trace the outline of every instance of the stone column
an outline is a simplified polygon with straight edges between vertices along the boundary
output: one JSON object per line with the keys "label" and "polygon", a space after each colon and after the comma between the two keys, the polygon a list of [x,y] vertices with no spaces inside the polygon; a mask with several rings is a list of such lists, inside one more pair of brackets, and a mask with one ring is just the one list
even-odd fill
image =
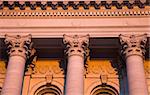
{"label": "stone column", "polygon": [[23,78],[25,65],[26,61],[29,56],[31,52],[31,35],[23,36],[18,36],[20,35],[14,36],[10,36],[6,35],[5,44],[7,45],[9,58],[6,74],[6,75],[4,83],[2,90],[2,95],[23,95],[21,94],[22,88]]}
{"label": "stone column", "polygon": [[143,35],[120,35],[120,41],[122,46],[122,50],[121,52],[124,56],[126,60],[126,64],[127,72],[128,81],[129,95],[148,95],[148,90],[146,82],[145,74],[144,70],[144,66],[143,61],[145,53],[145,47],[147,40],[147,35],[145,34]]}
{"label": "stone column", "polygon": [[66,49],[65,52],[68,57],[67,72],[66,82],[66,86],[65,95],[84,95],[84,62],[87,55],[88,57],[89,52],[88,48],[89,44],[89,35],[83,36],[73,35],[75,36],[70,36],[64,35],[64,44],[66,45]]}

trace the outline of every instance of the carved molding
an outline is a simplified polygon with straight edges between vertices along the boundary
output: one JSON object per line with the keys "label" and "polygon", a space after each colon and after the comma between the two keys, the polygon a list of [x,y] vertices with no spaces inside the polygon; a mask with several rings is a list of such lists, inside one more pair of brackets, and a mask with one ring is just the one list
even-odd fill
{"label": "carved molding", "polygon": [[45,10],[43,11],[37,10],[33,11],[25,10],[27,11],[21,10],[10,10],[6,11],[4,10],[0,10],[0,18],[8,18],[12,19],[13,17],[13,19],[20,18],[30,18],[34,19],[41,18],[91,18],[95,17],[93,18],[108,17],[136,17],[134,16],[138,17],[140,16],[145,17],[149,17],[150,15],[150,11],[147,9],[150,7],[143,9],[135,9],[137,8],[133,9],[129,10],[130,9],[113,10],[92,10],[94,9],[88,10],[63,10],[65,11],[57,10],[49,11]]}
{"label": "carved molding", "polygon": [[54,95],[52,94],[57,95],[63,95],[63,89],[64,85],[63,85],[58,81],[52,81],[52,83],[47,85],[46,81],[41,81],[37,83],[35,85],[35,82],[33,86],[32,84],[32,87],[29,91],[29,95],[41,95],[46,94],[44,95],[49,94],[50,94]]}
{"label": "carved molding", "polygon": [[74,35],[72,36],[64,35],[64,37],[63,41],[66,47],[66,48],[65,52],[68,57],[72,56],[73,55],[78,55],[83,57],[87,57],[89,54],[89,48],[88,50],[89,42],[89,35],[84,36]]}
{"label": "carved molding", "polygon": [[108,94],[109,95],[119,95],[119,93],[116,88],[111,85],[107,84],[108,85],[100,85],[100,84],[94,88],[93,89],[89,95],[98,95],[104,92],[107,92]]}
{"label": "carved molding", "polygon": [[121,35],[119,36],[122,47],[121,53],[126,57],[124,58],[126,58],[133,55],[138,55],[142,57],[143,59],[146,51],[145,49],[147,40],[147,34],[142,34],[144,35]]}
{"label": "carved molding", "polygon": [[7,52],[10,57],[13,56],[20,56],[26,59],[27,58],[29,58],[30,53],[31,55],[32,44],[31,39],[31,35],[23,36],[17,35],[15,36],[5,35],[5,43],[7,46]]}
{"label": "carved molding", "polygon": [[[105,89],[106,84],[107,85],[111,86],[115,88],[117,92],[120,92],[120,85],[119,80],[120,79],[116,78],[113,77],[112,79],[108,79],[107,83],[104,83],[104,84],[98,79],[99,80],[94,79],[93,81],[93,79],[86,82],[85,81],[85,85],[87,83],[88,84],[85,88],[85,95],[92,95],[96,95],[92,93],[95,92],[96,88],[98,90],[97,88],[99,88],[99,86],[103,86]],[[115,95],[117,95],[116,93]]]}
{"label": "carved molding", "polygon": [[105,1],[98,2],[94,1],[86,1],[88,2],[82,1],[70,1],[66,2],[60,1],[51,1],[45,2],[40,1],[36,2],[30,1],[23,2],[15,1],[16,2],[10,1],[11,2],[7,1],[0,2],[0,18],[33,18],[31,19],[38,18],[67,18],[80,17],[78,18],[85,17],[119,17],[138,16],[149,16],[150,14],[149,8],[150,2],[146,2],[144,3],[135,0],[135,2],[131,3],[128,1],[123,1],[122,3],[116,2],[118,1],[113,1],[110,3],[109,3]]}
{"label": "carved molding", "polygon": [[45,10],[49,8],[50,9],[55,10],[59,9],[59,7],[64,10],[68,10],[69,8],[70,7],[74,9],[74,10],[78,10],[79,8],[80,7],[81,7],[86,10],[90,8],[88,7],[94,7],[96,9],[101,9],[99,8],[104,7],[106,9],[111,9],[112,7],[116,7],[118,9],[123,9],[121,8],[125,6],[130,9],[131,9],[135,6],[138,6],[140,8],[144,8],[145,6],[149,6],[150,4],[150,2],[148,0],[145,2],[138,0],[139,1],[135,0],[133,1],[135,2],[125,1],[120,2],[118,1],[113,1],[109,2],[105,1],[92,1],[88,0],[90,1],[1,1],[0,4],[0,9],[4,9],[6,7],[10,10],[15,10],[13,9],[17,8],[21,10],[24,10],[28,8],[28,9],[33,10],[39,9],[41,10]]}

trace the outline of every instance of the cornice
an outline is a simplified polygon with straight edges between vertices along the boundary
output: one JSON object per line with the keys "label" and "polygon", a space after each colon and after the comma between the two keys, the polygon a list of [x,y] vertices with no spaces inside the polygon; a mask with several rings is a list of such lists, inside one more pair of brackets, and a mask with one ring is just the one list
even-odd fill
{"label": "cornice", "polygon": [[0,4],[0,18],[41,18],[67,18],[80,17],[78,18],[85,17],[123,17],[142,16],[149,16],[150,14],[150,9],[149,11],[150,6],[150,2],[148,1],[144,2],[136,1],[132,2],[126,1],[121,2],[115,1],[110,2],[102,1],[61,1],[1,1]]}
{"label": "cornice", "polygon": [[140,8],[145,8],[145,6],[150,6],[150,2],[148,0],[144,3],[140,1],[135,0],[135,1],[131,3],[132,2],[126,1],[121,2],[115,1],[110,2],[104,1],[4,1],[2,2],[1,0],[0,8],[1,10],[5,8],[3,7],[8,7],[9,10],[14,10],[16,6],[17,7],[21,10],[25,10],[28,6],[30,9],[31,10],[37,10],[35,9],[40,8],[42,10],[46,10],[49,6],[49,9],[53,10],[57,10],[60,7],[64,10],[70,9],[68,8],[71,7],[75,10],[77,10],[81,7],[83,7],[83,9],[87,10],[91,7],[94,7],[96,9],[101,9],[101,7],[105,7],[105,9],[112,9],[112,7],[116,7],[118,9],[123,9],[121,8],[125,6],[129,9],[133,9],[134,6],[138,6]]}

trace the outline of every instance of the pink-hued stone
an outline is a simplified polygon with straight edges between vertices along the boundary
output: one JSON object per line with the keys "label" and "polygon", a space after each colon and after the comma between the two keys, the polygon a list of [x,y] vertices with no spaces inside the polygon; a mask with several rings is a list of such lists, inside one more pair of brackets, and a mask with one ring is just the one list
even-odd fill
{"label": "pink-hued stone", "polygon": [[19,56],[11,56],[9,59],[8,65],[7,69],[6,76],[4,83],[4,85],[2,89],[2,93],[0,94],[5,95],[21,95],[22,85],[23,78],[24,72],[25,63],[26,61],[23,57]]}
{"label": "pink-hued stone", "polygon": [[66,88],[66,94],[64,95],[84,95],[84,58],[80,56],[76,55],[72,56],[71,55],[68,59],[67,73]]}
{"label": "pink-hued stone", "polygon": [[132,56],[127,57],[126,61],[127,71],[129,90],[129,95],[148,95],[148,93],[146,81],[143,63],[143,58],[140,56],[136,55],[132,55]]}

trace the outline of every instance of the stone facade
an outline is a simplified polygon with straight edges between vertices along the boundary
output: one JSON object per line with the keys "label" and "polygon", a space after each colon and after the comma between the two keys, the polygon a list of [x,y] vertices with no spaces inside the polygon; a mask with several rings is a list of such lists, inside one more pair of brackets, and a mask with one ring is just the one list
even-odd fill
{"label": "stone facade", "polygon": [[28,1],[23,0],[19,1],[0,1],[0,95],[150,95],[150,22],[150,4],[149,0],[145,0],[137,1],[138,0],[124,1],[120,0],[116,1],[110,1],[112,0],[104,1],[67,1],[69,0],[61,1],[36,1],[32,0]]}
{"label": "stone facade", "polygon": [[[65,82],[64,70],[59,66],[60,64],[60,60],[39,60],[34,63],[35,65],[33,72],[27,71],[24,77],[23,88],[22,95],[36,95],[38,93],[44,93],[44,91],[42,92],[46,87],[51,88],[53,88],[54,87],[48,86],[48,84],[55,85],[60,88],[58,89],[55,88],[55,89],[59,91],[60,95],[62,94],[60,93],[64,93],[64,80]],[[110,85],[116,89],[118,93],[122,93],[124,95],[128,95],[126,89],[125,85],[126,85],[123,80],[123,77],[119,76],[117,70],[116,72],[116,68],[113,68],[112,64],[113,63],[108,60],[88,60],[87,63],[88,68],[86,70],[85,68],[84,81],[84,95],[96,95],[93,93],[99,93],[95,91],[102,91],[98,89],[100,89],[100,86],[98,87],[96,86],[100,85],[105,84]],[[149,61],[145,61],[144,64],[146,77],[149,91],[150,91],[149,86],[149,79],[150,73],[149,75],[149,70],[150,64],[149,66]],[[0,82],[1,88],[4,81],[5,69],[6,71],[5,66],[3,61],[0,62],[0,63],[4,65],[1,65],[2,71],[1,69],[1,73]],[[110,90],[116,91],[115,90],[108,87],[105,88],[108,88],[108,92]],[[122,80],[121,82],[120,84],[120,80]],[[39,88],[42,87],[44,88]],[[119,88],[122,87],[121,89]],[[48,92],[50,92],[49,90]],[[112,93],[111,91],[110,93]],[[34,94],[35,92],[36,94]],[[98,88],[95,88],[96,87]],[[45,91],[46,93],[46,90]]]}

